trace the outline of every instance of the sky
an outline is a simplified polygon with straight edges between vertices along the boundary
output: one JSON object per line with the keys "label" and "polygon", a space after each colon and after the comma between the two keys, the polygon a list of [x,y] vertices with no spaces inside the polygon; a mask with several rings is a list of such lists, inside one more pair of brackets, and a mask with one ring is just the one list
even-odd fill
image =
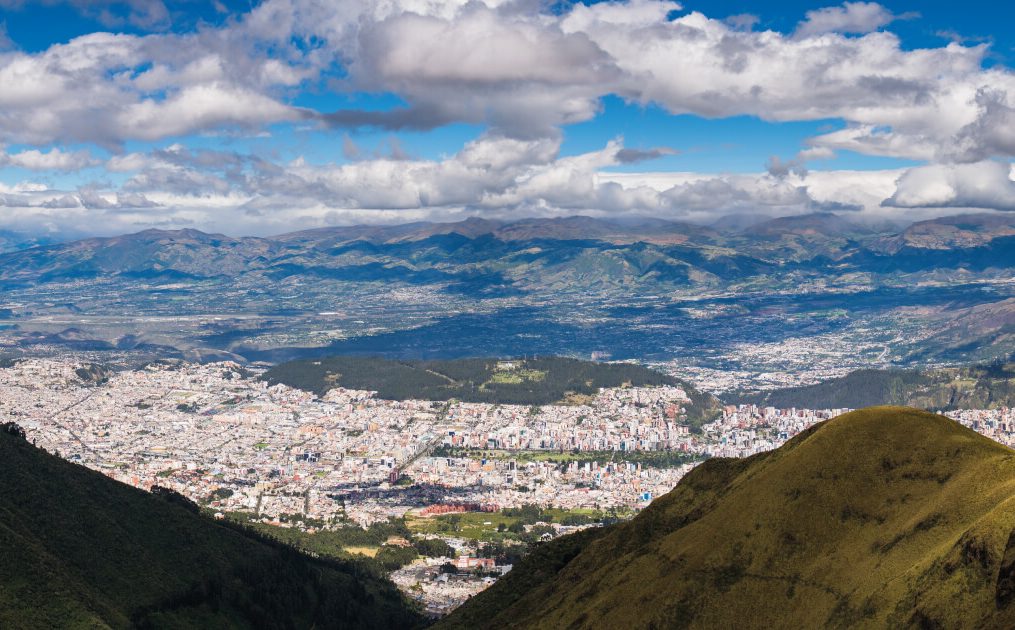
{"label": "sky", "polygon": [[52,236],[110,235],[152,228],[194,228],[236,235],[265,235],[332,225],[584,214],[612,218],[643,216],[708,223],[728,214],[790,215],[833,210],[862,220],[907,222],[947,214],[1015,211],[1015,6],[992,2],[682,2],[643,1],[574,3],[533,0],[217,0],[0,0],[0,229]]}

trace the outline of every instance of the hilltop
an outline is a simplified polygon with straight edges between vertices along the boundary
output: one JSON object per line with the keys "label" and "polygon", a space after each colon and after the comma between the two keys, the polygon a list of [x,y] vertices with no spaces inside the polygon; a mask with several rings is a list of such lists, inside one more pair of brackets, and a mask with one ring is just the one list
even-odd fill
{"label": "hilltop", "polygon": [[688,384],[660,372],[638,365],[626,363],[602,363],[559,357],[520,359],[476,358],[470,359],[419,361],[397,361],[373,357],[333,356],[320,359],[291,361],[268,370],[262,377],[271,384],[281,383],[322,396],[333,387],[376,391],[380,398],[392,400],[418,399],[440,401],[455,399],[467,402],[529,405],[562,404],[577,402],[603,388],[627,386],[635,387],[668,385],[681,387],[691,399],[687,415],[689,422],[700,425],[718,413],[719,403],[712,395],[699,392]]}
{"label": "hilltop", "polygon": [[878,407],[846,414],[811,428],[776,450],[742,460],[713,459],[702,464],[630,522],[567,537],[541,547],[494,586],[474,598],[440,624],[441,628],[540,628],[891,627],[954,628],[1014,627],[1015,615],[1015,452],[939,415],[898,407]]}
{"label": "hilltop", "polygon": [[391,583],[352,562],[312,559],[271,540],[197,514],[196,507],[180,496],[168,492],[163,498],[133,488],[42,451],[18,436],[0,431],[0,628],[86,627],[91,628],[162,627],[281,628],[316,627],[407,628],[421,621]]}
{"label": "hilltop", "polygon": [[810,385],[730,397],[729,402],[749,403],[780,408],[858,408],[876,405],[900,405],[940,411],[959,409],[991,409],[1015,406],[1015,363],[999,364],[927,370],[857,370],[845,376]]}

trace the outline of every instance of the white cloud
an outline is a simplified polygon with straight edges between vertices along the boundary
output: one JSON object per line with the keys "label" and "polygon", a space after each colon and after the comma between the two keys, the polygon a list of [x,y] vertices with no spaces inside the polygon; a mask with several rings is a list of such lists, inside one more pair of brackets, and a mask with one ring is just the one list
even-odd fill
{"label": "white cloud", "polygon": [[[553,137],[562,125],[594,118],[604,95],[615,94],[637,103],[654,103],[671,112],[714,117],[752,115],[774,121],[843,119],[847,128],[813,138],[813,146],[916,159],[972,161],[1015,153],[1012,118],[1015,78],[1008,69],[980,67],[987,47],[952,44],[937,48],[904,50],[894,34],[876,31],[897,17],[877,3],[853,2],[809,12],[793,36],[753,29],[693,12],[671,19],[680,4],[653,0],[575,5],[560,15],[533,11],[529,3],[474,0],[354,1],[339,5],[321,0],[266,0],[247,14],[218,28],[203,26],[188,34],[118,35],[96,32],[33,54],[13,50],[0,55],[0,141],[43,144],[86,141],[114,147],[131,138],[148,140],[233,127],[252,128],[314,116],[326,125],[424,129],[460,121],[490,125],[495,133],[521,138]],[[331,82],[335,90],[393,92],[409,103],[403,109],[313,112],[293,107],[287,102],[302,85],[336,69],[343,65],[347,78]]]}
{"label": "white cloud", "polygon": [[797,159],[803,161],[832,159],[836,156],[834,150],[826,146],[822,146],[820,147],[812,147],[798,152]]}
{"label": "white cloud", "polygon": [[98,160],[92,157],[91,153],[86,150],[67,152],[55,148],[45,152],[33,149],[24,150],[17,153],[0,153],[0,166],[18,167],[33,170],[74,171],[100,164]]}
{"label": "white cloud", "polygon": [[151,139],[235,126],[257,128],[272,122],[300,119],[305,113],[282,102],[281,91],[311,75],[302,60],[270,57],[241,31],[205,29],[189,35],[133,35],[92,33],[34,54],[18,51],[0,52],[0,141],[39,144],[89,142],[112,147],[132,139]]}
{"label": "white cloud", "polygon": [[[114,150],[104,169],[128,176],[120,189],[0,191],[19,222],[37,211],[42,220],[77,220],[90,212],[120,226],[146,221],[270,231],[294,222],[307,227],[332,221],[460,216],[469,213],[632,213],[702,217],[729,211],[803,212],[819,208],[862,208],[861,213],[898,213],[937,207],[1010,208],[1010,184],[990,159],[1015,156],[1015,75],[1004,66],[982,67],[987,47],[953,44],[907,51],[894,34],[878,30],[899,17],[876,3],[856,2],[809,12],[794,34],[757,30],[753,19],[717,20],[693,11],[673,18],[679,3],[651,0],[574,5],[559,15],[535,11],[532,3],[494,0],[265,0],[244,16],[182,34],[89,34],[35,53],[0,49],[0,142],[48,147],[88,141]],[[604,172],[611,167],[667,154],[668,148],[631,149],[616,140],[598,151],[560,157],[561,126],[595,118],[606,94],[669,111],[711,117],[750,115],[773,121],[837,119],[843,127],[820,134],[789,162],[772,162],[770,172],[748,175],[626,175]],[[264,128],[281,120],[313,125],[422,129],[461,121],[486,125],[486,133],[440,161],[411,158],[392,139],[390,155],[362,151],[353,141],[336,142],[354,162],[349,164],[273,163],[264,158],[219,151],[193,151],[177,144],[158,151],[116,153],[125,142]],[[405,108],[319,112],[292,106],[293,98],[310,84],[344,92],[394,93],[406,102]],[[840,150],[943,163],[903,173],[807,172],[806,162],[832,158]],[[29,148],[0,158],[0,164],[40,170],[72,171],[97,164],[89,151]]]}
{"label": "white cloud", "polygon": [[526,216],[565,216],[579,213],[599,216],[642,215],[707,222],[724,214],[748,212],[779,216],[824,210],[849,211],[860,217],[908,216],[915,211],[881,204],[896,192],[896,181],[907,182],[904,171],[808,172],[794,170],[775,176],[767,174],[621,173],[607,170],[622,163],[626,150],[618,139],[599,150],[572,156],[559,157],[560,139],[524,140],[488,135],[468,143],[462,150],[441,160],[367,158],[344,164],[312,164],[300,158],[287,164],[273,164],[237,154],[192,150],[176,145],[144,154],[131,154],[115,159],[133,175],[121,189],[63,191],[33,188],[11,189],[5,203],[19,210],[4,217],[6,222],[26,222],[34,211],[40,221],[64,220],[79,233],[129,231],[146,225],[191,226],[234,234],[264,234],[350,222],[395,222],[427,219],[454,220],[473,215],[507,218]]}
{"label": "white cloud", "polygon": [[872,32],[894,21],[896,17],[893,13],[878,3],[870,2],[846,2],[841,6],[829,7],[808,11],[806,15],[806,19],[799,24],[794,35],[798,37],[810,37],[827,33],[840,33],[859,34]]}
{"label": "white cloud", "polygon": [[296,120],[303,117],[299,112],[253,91],[232,86],[214,83],[188,87],[162,102],[147,100],[133,104],[123,110],[116,121],[127,137],[151,140],[184,134],[197,129],[217,128],[223,125],[236,124],[246,126],[256,126],[283,120]]}
{"label": "white cloud", "polygon": [[[952,45],[905,51],[892,33],[868,32],[894,19],[891,13],[875,3],[855,3],[813,12],[795,36],[746,29],[693,12],[670,20],[675,3],[634,0],[628,3],[577,4],[562,16],[540,15],[518,9],[516,5],[487,6],[481,3],[425,5],[407,11],[361,9],[354,24],[317,29],[331,32],[350,68],[344,87],[396,92],[408,101],[409,107],[388,112],[344,110],[323,117],[326,122],[342,126],[376,126],[394,129],[434,127],[456,121],[489,123],[500,133],[521,137],[552,134],[556,126],[595,117],[601,96],[614,93],[637,103],[654,103],[675,114],[690,113],[708,117],[751,115],[777,121],[841,118],[847,129],[814,138],[814,147],[841,148],[872,154],[921,159],[966,160],[1011,153],[1009,143],[992,143],[978,127],[1003,128],[1015,89],[1013,74],[1004,68],[981,69],[986,46]],[[868,33],[860,37],[847,37],[840,33]]]}
{"label": "white cloud", "polygon": [[603,149],[575,156],[558,157],[558,141],[486,137],[472,142],[456,154],[441,160],[364,159],[350,164],[316,166],[300,159],[285,165],[247,163],[238,174],[230,167],[210,171],[201,165],[216,157],[175,148],[144,155],[144,167],[121,189],[61,191],[34,186],[0,188],[4,210],[2,226],[23,229],[61,228],[78,234],[121,233],[152,226],[191,227],[234,234],[268,234],[335,224],[451,220],[477,215],[500,218],[586,214],[595,216],[642,215],[707,223],[730,212],[782,216],[825,210],[848,212],[857,219],[920,219],[954,213],[956,208],[1015,209],[1015,195],[1008,165],[996,163],[884,171],[812,171],[781,174],[623,173],[604,170],[621,163],[617,155],[624,150],[619,142],[610,142]]}
{"label": "white cloud", "polygon": [[884,202],[885,206],[905,208],[973,208],[1015,211],[1015,184],[1012,174],[1015,169],[1014,165],[993,161],[951,165],[932,165],[910,169],[898,179],[897,187],[893,195]]}

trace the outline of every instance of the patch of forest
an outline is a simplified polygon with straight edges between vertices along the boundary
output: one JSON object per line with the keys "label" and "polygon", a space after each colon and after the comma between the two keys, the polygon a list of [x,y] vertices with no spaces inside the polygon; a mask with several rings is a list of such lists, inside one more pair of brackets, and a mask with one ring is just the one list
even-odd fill
{"label": "patch of forest", "polygon": [[315,360],[301,360],[280,364],[263,375],[270,384],[280,383],[322,395],[334,387],[376,391],[381,398],[392,400],[419,399],[443,401],[453,399],[469,402],[534,405],[564,402],[568,397],[594,395],[601,387],[681,385],[677,379],[640,365],[624,363],[600,363],[560,357],[508,360],[486,358],[424,361],[398,361],[371,357],[336,356]]}

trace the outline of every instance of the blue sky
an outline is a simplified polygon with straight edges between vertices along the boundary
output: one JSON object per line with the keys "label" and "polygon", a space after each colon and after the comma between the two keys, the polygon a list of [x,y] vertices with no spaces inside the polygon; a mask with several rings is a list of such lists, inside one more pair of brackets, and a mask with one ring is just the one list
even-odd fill
{"label": "blue sky", "polygon": [[[323,2],[319,0],[164,2],[157,0],[0,0],[0,147],[0,228],[75,233],[186,226],[262,232],[327,224],[495,216],[638,213],[705,222],[728,212],[794,213],[849,206],[872,216],[918,217],[956,211],[1005,211],[1015,208],[1010,163],[1015,147],[1015,80],[1010,69],[1015,50],[1014,7],[975,0],[966,3],[864,2],[630,2],[540,5],[530,2]],[[854,170],[868,173],[858,194]]]}

